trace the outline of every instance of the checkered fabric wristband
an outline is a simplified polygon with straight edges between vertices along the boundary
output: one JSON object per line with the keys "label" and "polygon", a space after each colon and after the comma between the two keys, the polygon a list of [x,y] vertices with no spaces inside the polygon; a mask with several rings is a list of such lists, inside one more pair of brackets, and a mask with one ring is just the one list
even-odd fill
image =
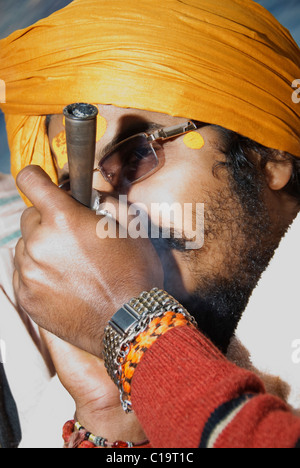
{"label": "checkered fabric wristband", "polygon": [[120,377],[119,386],[121,389],[121,400],[131,407],[131,383],[135,370],[142,359],[145,353],[157,340],[161,336],[171,329],[180,326],[194,326],[190,320],[182,314],[170,311],[164,313],[164,315],[153,319],[146,330],[138,335],[126,350],[126,356],[120,360],[119,367],[119,373]]}
{"label": "checkered fabric wristband", "polygon": [[146,351],[160,336],[170,329],[178,326],[189,325],[197,326],[194,319],[174,298],[164,291],[155,288],[148,292],[144,292],[137,298],[132,299],[129,303],[124,305],[114,316],[105,330],[104,347],[103,356],[108,373],[119,388],[121,401],[124,411],[128,412],[132,412],[131,398],[130,394],[131,390],[131,382],[135,369]]}

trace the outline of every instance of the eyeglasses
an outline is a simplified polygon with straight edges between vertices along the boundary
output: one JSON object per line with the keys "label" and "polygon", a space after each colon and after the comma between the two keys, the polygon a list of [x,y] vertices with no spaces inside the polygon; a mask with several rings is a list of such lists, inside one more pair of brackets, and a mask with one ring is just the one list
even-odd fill
{"label": "eyeglasses", "polygon": [[124,140],[116,145],[108,152],[104,155],[99,164],[97,170],[100,171],[105,180],[110,183],[113,187],[117,188],[131,185],[144,179],[156,170],[159,165],[159,161],[163,158],[163,141],[180,136],[198,128],[194,122],[189,121],[175,126],[160,129],[152,133],[140,133]]}

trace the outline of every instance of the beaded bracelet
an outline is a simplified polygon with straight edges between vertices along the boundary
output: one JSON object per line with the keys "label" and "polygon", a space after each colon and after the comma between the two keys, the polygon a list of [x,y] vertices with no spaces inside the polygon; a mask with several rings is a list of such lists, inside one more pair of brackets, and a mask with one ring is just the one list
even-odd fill
{"label": "beaded bracelet", "polygon": [[156,340],[170,329],[181,326],[191,326],[195,327],[194,319],[190,316],[185,314],[172,311],[167,311],[162,315],[154,318],[144,332],[140,333],[130,344],[127,348],[123,350],[123,356],[119,360],[119,365],[118,374],[121,397],[122,402],[126,401],[127,406],[131,409],[131,386],[132,380],[135,370],[142,359],[146,351],[154,344]]}
{"label": "beaded bracelet", "polygon": [[118,440],[112,443],[108,442],[105,438],[96,436],[89,432],[78,422],[74,420],[70,420],[65,424],[63,428],[63,432],[64,448],[147,448],[149,445],[149,441],[144,441],[138,444],[135,444],[131,442],[126,442]]}

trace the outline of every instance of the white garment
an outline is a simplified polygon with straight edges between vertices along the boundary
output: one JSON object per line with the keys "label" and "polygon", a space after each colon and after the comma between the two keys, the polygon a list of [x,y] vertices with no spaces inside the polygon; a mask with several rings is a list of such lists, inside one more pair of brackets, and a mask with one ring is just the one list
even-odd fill
{"label": "white garment", "polygon": [[244,313],[237,330],[236,335],[249,352],[254,367],[263,373],[279,377],[283,383],[288,384],[287,395],[287,401],[296,410],[300,410],[300,352],[296,349],[300,350],[300,306],[299,302],[300,290],[299,276],[300,260],[299,242],[300,238],[300,213],[281,243],[270,265],[263,275],[251,298],[248,306]]}

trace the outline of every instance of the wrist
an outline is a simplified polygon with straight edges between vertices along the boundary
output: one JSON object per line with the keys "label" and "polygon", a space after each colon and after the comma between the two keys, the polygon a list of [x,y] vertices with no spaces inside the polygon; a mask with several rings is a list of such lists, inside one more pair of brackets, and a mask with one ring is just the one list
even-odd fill
{"label": "wrist", "polygon": [[195,320],[174,298],[164,291],[155,288],[148,292],[144,292],[138,297],[133,298],[130,302],[117,311],[110,321],[105,330],[104,349],[103,355],[107,371],[113,381],[119,389],[122,405],[125,412],[131,412],[131,381],[136,368],[143,356],[145,352],[156,340],[160,335],[165,333],[171,328],[179,326],[188,325],[197,327]]}
{"label": "wrist", "polygon": [[[105,331],[108,323],[114,315],[122,306],[130,301],[134,297],[138,297],[142,291],[150,291],[154,283],[150,282],[146,282],[143,284],[136,284],[128,290],[119,292],[118,297],[113,297],[112,302],[109,306],[101,311],[100,322],[100,326],[94,336],[94,339],[92,340],[93,348],[94,349],[90,350],[91,346],[91,342],[82,345],[81,348],[88,350],[94,355],[99,357],[103,355],[104,347]],[[158,281],[157,285],[160,284],[164,281]],[[91,336],[89,336],[87,340],[91,340]]]}
{"label": "wrist", "polygon": [[126,441],[130,441],[137,444],[146,439],[146,437],[134,413],[125,414],[120,404],[118,407],[103,410],[93,411],[78,407],[76,409],[75,419],[90,432],[98,436],[100,436],[110,441],[115,441],[119,440]]}

